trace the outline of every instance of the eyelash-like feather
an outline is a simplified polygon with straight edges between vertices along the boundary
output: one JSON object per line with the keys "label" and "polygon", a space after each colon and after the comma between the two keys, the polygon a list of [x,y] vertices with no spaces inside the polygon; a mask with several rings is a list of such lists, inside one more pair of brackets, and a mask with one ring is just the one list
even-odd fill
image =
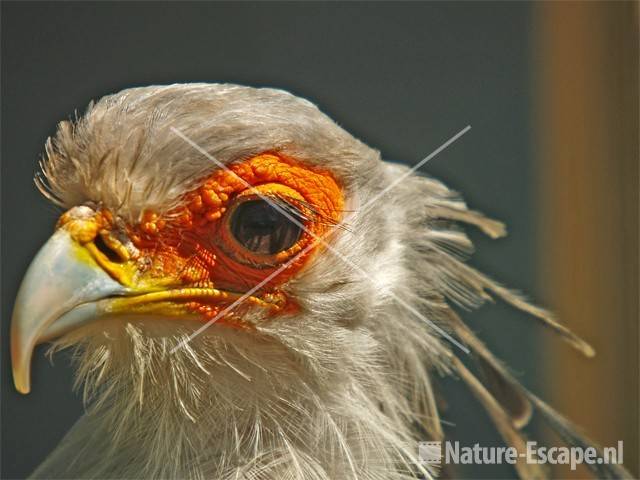
{"label": "eyelash-like feather", "polygon": [[327,215],[319,211],[308,202],[283,195],[279,195],[271,198],[281,208],[288,213],[304,222],[305,222],[339,228],[348,231],[350,231],[347,225],[339,222]]}

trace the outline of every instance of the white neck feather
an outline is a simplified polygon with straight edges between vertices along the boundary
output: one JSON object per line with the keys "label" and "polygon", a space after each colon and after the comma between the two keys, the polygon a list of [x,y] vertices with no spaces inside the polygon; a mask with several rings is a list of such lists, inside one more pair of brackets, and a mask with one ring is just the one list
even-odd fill
{"label": "white neck feather", "polygon": [[[347,342],[365,355],[346,363],[343,359],[323,357],[323,365],[310,360],[318,357],[321,352],[297,352],[290,332],[263,329],[264,338],[218,327],[215,335],[202,336],[174,354],[169,353],[181,338],[141,334],[147,324],[107,327],[125,329],[116,335],[103,329],[99,336],[78,332],[60,342],[56,348],[80,342],[79,378],[91,403],[90,408],[41,467],[33,475],[37,478],[140,478],[363,479],[391,479],[412,478],[421,468],[415,465],[416,444],[411,431],[414,407],[406,398],[404,385],[409,379],[393,374],[372,337],[357,330],[327,340],[331,342]],[[276,336],[287,337],[288,346],[267,340]]]}

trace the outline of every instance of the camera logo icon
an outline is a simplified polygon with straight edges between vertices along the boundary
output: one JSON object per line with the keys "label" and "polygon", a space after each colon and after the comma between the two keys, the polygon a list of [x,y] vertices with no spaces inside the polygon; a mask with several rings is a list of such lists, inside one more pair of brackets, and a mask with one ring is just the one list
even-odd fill
{"label": "camera logo icon", "polygon": [[418,458],[421,464],[434,464],[438,465],[441,463],[442,453],[442,444],[438,440],[433,442],[419,442],[418,447]]}

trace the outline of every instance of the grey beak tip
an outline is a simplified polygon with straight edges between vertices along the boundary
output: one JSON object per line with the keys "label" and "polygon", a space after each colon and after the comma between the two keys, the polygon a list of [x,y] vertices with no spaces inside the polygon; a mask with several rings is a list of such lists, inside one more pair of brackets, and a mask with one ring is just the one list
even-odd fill
{"label": "grey beak tip", "polygon": [[[121,293],[125,288],[109,277],[98,265],[78,259],[77,246],[65,230],[58,230],[40,250],[27,270],[17,296],[12,319],[11,332],[11,353],[15,387],[21,393],[25,394],[30,392],[30,372],[33,350],[37,344],[57,336],[95,317],[96,311],[94,302],[106,296]],[[83,304],[87,306],[79,311],[75,308]]]}

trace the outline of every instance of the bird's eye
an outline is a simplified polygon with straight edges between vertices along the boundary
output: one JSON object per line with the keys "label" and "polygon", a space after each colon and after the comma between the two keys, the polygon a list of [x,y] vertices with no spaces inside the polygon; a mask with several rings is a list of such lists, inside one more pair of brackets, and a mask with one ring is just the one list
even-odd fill
{"label": "bird's eye", "polygon": [[271,255],[289,249],[299,240],[302,229],[283,214],[273,203],[260,199],[242,202],[234,209],[230,221],[230,230],[237,241],[244,247],[250,251],[257,254]]}

